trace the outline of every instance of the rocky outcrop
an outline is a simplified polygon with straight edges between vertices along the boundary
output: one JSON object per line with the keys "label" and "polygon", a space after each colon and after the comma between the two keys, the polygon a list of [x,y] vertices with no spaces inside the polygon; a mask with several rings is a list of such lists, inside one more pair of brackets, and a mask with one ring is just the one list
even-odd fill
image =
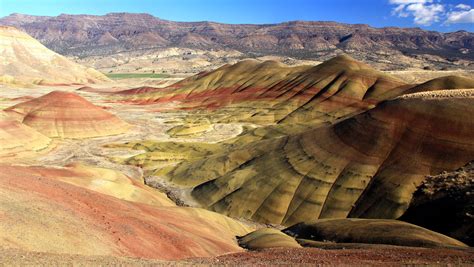
{"label": "rocky outcrop", "polygon": [[474,244],[474,160],[470,163],[454,171],[449,172],[445,171],[439,174],[427,177],[414,193],[413,198],[408,209],[400,219],[450,236],[460,240],[471,246]]}

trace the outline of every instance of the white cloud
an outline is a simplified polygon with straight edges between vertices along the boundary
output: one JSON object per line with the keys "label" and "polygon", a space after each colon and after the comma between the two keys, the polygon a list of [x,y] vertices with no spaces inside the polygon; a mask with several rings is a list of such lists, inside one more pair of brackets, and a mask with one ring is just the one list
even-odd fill
{"label": "white cloud", "polygon": [[405,5],[400,5],[398,6],[392,10],[392,15],[396,15],[400,17],[408,17],[409,15],[410,14],[404,11],[405,7]]}
{"label": "white cloud", "polygon": [[431,0],[389,0],[390,4],[405,5],[416,3],[430,3],[433,1]]}
{"label": "white cloud", "polygon": [[457,10],[458,9],[465,10],[470,10],[471,8],[471,6],[466,4],[460,4],[456,5]]}
{"label": "white cloud", "polygon": [[414,22],[417,24],[422,25],[430,25],[434,22],[436,22],[440,20],[440,15],[442,15],[444,11],[444,6],[440,4],[436,4],[426,5],[419,3],[415,4],[412,4],[406,7],[406,10],[410,11],[411,13],[414,18]]}
{"label": "white cloud", "polygon": [[[405,18],[408,17],[413,17],[414,24],[429,26],[435,22],[444,21],[442,25],[446,25],[458,23],[474,23],[474,10],[470,5],[461,3],[453,7],[452,5],[446,5],[441,2],[443,0],[389,0],[389,3],[396,6],[392,10],[392,15]],[[445,10],[447,6],[449,10]]]}
{"label": "white cloud", "polygon": [[414,4],[421,4],[430,3],[433,1],[431,0],[389,0],[389,4],[393,4],[398,6],[394,8],[392,13],[396,15],[398,15],[404,17],[408,16],[408,13],[405,12],[405,7],[407,7],[407,5]]}
{"label": "white cloud", "polygon": [[469,9],[471,10],[454,11],[450,12],[447,14],[447,18],[445,22],[445,24],[465,23],[474,23],[474,9]]}
{"label": "white cloud", "polygon": [[390,4],[398,5],[392,10],[392,14],[401,17],[407,17],[412,16],[414,19],[414,23],[425,26],[430,25],[434,22],[439,21],[441,16],[445,13],[445,8],[443,4],[433,3],[433,0],[389,0]]}

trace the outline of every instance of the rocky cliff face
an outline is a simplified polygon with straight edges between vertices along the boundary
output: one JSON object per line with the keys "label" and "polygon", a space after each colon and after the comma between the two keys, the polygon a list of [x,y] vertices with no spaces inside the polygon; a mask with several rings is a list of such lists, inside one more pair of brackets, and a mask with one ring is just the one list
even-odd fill
{"label": "rocky cliff face", "polygon": [[205,49],[223,49],[232,48],[246,53],[269,54],[283,54],[303,58],[327,59],[336,53],[343,51],[361,59],[388,58],[393,55],[424,56],[423,60],[427,61],[434,60],[425,56],[440,56],[443,63],[449,65],[458,60],[468,60],[463,65],[469,65],[474,58],[474,34],[469,32],[442,33],[413,28],[375,28],[361,24],[345,24],[333,22],[314,22],[296,21],[277,24],[255,25],[224,24],[211,22],[176,22],[159,19],[148,14],[112,13],[103,16],[81,15],[62,15],[55,17],[34,16],[14,14],[0,19],[0,25],[12,25],[23,29],[48,47],[62,54],[79,56],[102,55],[125,51],[163,47],[185,47]]}

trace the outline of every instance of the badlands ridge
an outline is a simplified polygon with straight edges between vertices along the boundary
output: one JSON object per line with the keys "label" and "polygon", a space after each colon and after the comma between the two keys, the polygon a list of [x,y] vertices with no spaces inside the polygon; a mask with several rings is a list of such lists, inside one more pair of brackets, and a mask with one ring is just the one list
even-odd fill
{"label": "badlands ridge", "polygon": [[[144,263],[158,263],[151,260],[182,260],[186,263],[249,263],[245,259],[271,258],[282,264],[315,263],[327,254],[343,255],[339,248],[347,248],[347,255],[372,255],[349,263],[374,263],[374,255],[384,255],[377,263],[392,263],[386,253],[417,263],[472,263],[472,227],[468,215],[472,213],[472,173],[470,163],[474,158],[474,78],[449,76],[411,84],[343,54],[315,66],[290,66],[274,61],[246,60],[192,76],[165,87],[125,86],[110,81],[101,74],[76,64],[49,50],[28,35],[10,27],[1,27],[3,52],[0,123],[0,260],[13,251],[13,262],[19,262],[32,252],[47,257],[112,257],[114,262],[126,262],[122,257],[143,258]],[[446,203],[456,203],[456,211],[444,208]],[[427,223],[419,213],[434,220]],[[459,223],[450,225],[451,217]]]}

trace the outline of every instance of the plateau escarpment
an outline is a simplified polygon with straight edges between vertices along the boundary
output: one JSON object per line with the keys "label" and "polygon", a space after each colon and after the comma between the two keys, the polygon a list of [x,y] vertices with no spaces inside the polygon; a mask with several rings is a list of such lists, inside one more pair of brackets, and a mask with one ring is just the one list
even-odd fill
{"label": "plateau escarpment", "polygon": [[294,21],[275,24],[254,25],[244,24],[225,24],[213,22],[177,22],[160,19],[148,14],[118,13],[111,13],[101,16],[64,14],[54,17],[13,14],[0,19],[0,24],[13,26],[21,28],[55,51],[64,54],[78,56],[98,55],[105,56],[130,51],[143,51],[160,48],[190,48],[206,50],[237,50],[250,56],[261,55],[284,55],[304,59],[326,60],[343,51],[368,62],[380,64],[390,68],[406,68],[416,64],[420,67],[429,66],[438,68],[458,66],[472,68],[474,35],[470,32],[462,31],[447,33],[428,31],[417,28],[399,28],[395,27],[375,28],[362,24],[346,24],[334,22],[314,21]]}

